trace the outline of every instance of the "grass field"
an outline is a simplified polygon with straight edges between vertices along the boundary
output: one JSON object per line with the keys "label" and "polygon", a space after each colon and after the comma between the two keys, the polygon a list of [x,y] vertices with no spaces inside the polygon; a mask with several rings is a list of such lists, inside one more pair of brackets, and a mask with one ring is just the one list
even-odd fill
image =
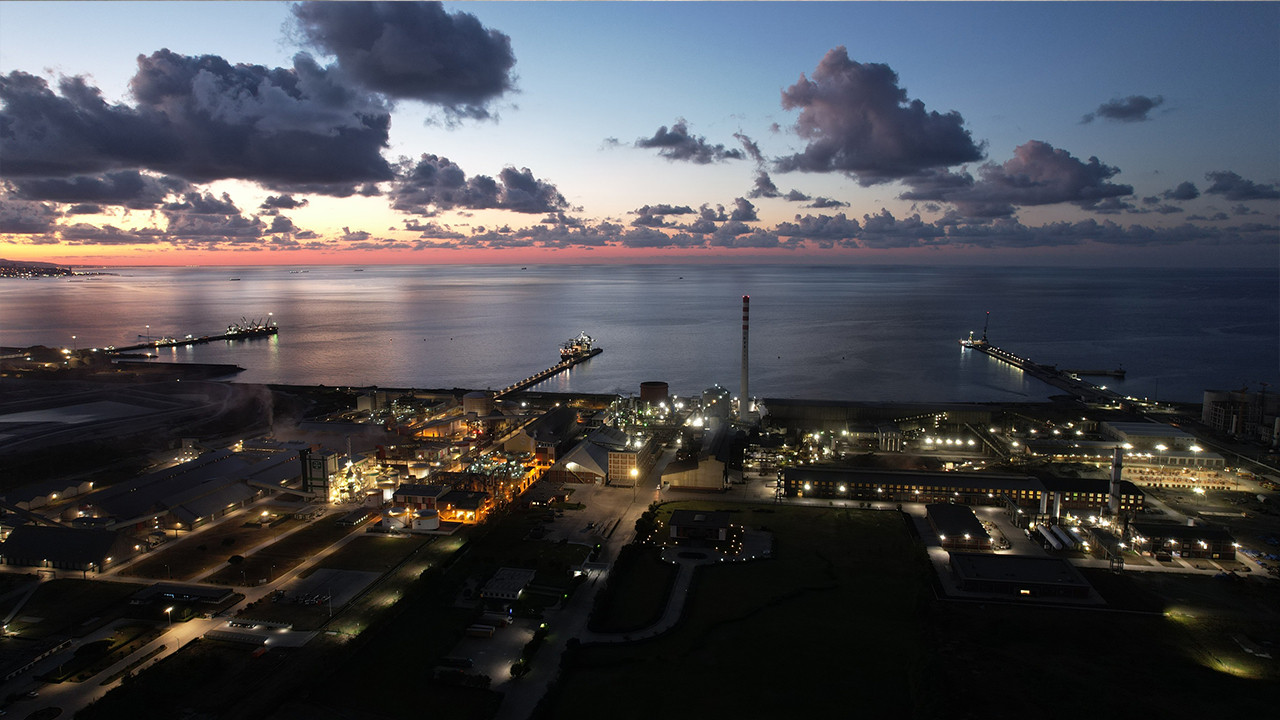
{"label": "grass field", "polygon": [[931,571],[897,513],[778,507],[718,507],[712,502],[664,505],[664,518],[674,508],[735,510],[733,522],[752,528],[766,526],[776,535],[773,560],[722,564],[700,569],[684,621],[664,637],[631,643],[571,647],[560,684],[540,709],[539,719],[576,720],[606,713],[611,719],[651,717],[677,707],[686,716],[799,718],[824,717],[891,717],[969,720],[1031,716],[1052,720],[1071,718],[1189,717],[1218,711],[1234,718],[1272,715],[1280,686],[1280,665],[1256,654],[1280,647],[1280,589],[1271,584],[1169,574],[1089,573],[1113,608],[1093,609],[934,600],[927,587]]}
{"label": "grass field", "polygon": [[187,580],[226,562],[230,556],[245,553],[251,548],[296,528],[301,521],[289,519],[271,527],[247,526],[243,523],[250,515],[242,514],[164,544],[122,571],[121,575],[155,579]]}
{"label": "grass field", "polygon": [[337,524],[339,517],[332,515],[313,522],[245,557],[244,561],[236,565],[230,565],[209,576],[205,581],[218,584],[237,585],[246,583],[253,585],[265,579],[269,581],[302,563],[352,532],[352,528]]}
{"label": "grass field", "polygon": [[662,548],[655,545],[628,545],[622,549],[611,572],[608,584],[596,597],[589,627],[593,632],[610,633],[622,633],[636,631],[651,625],[660,619],[667,604],[671,588],[677,574],[677,566],[661,559]]}
{"label": "grass field", "polygon": [[123,609],[123,601],[141,589],[139,585],[96,580],[58,579],[43,582],[10,623],[7,630],[28,638],[42,638],[58,633],[72,631],[87,619],[97,617],[105,622],[107,615],[118,615]]}
{"label": "grass field", "polygon": [[607,709],[610,718],[650,718],[668,708],[678,708],[685,717],[844,717],[855,698],[859,713],[871,717],[899,714],[915,689],[923,686],[926,649],[918,618],[927,590],[926,569],[900,515],[896,513],[769,506],[766,512],[753,512],[749,506],[717,507],[713,502],[664,505],[664,515],[677,508],[730,510],[734,522],[756,530],[763,525],[775,534],[774,559],[709,566],[698,570],[684,618],[672,632],[652,640],[635,643],[583,646],[573,652],[558,693],[544,708],[544,718],[592,718]]}

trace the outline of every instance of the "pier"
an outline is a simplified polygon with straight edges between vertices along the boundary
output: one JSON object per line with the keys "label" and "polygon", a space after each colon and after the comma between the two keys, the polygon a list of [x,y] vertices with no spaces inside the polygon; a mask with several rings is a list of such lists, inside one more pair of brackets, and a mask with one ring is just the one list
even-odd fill
{"label": "pier", "polygon": [[254,339],[274,336],[278,334],[279,328],[272,320],[265,321],[231,325],[225,333],[216,335],[196,336],[188,335],[184,338],[162,338],[143,343],[120,347],[108,347],[108,351],[116,354],[138,350],[178,347],[203,344],[219,341],[241,340]]}
{"label": "pier", "polygon": [[524,389],[543,381],[552,376],[570,368],[577,364],[596,356],[602,352],[602,348],[593,348],[587,352],[564,359],[559,363],[536,374],[512,384],[495,393],[495,399],[501,399],[507,395]]}
{"label": "pier", "polygon": [[1079,371],[1072,372],[1058,369],[1054,366],[1037,363],[995,346],[987,342],[985,332],[981,340],[968,339],[959,341],[963,348],[980,351],[997,360],[1013,366],[1041,381],[1064,390],[1086,402],[1097,402],[1110,403],[1122,401],[1123,396],[1105,388],[1080,379],[1077,375],[1086,373]]}

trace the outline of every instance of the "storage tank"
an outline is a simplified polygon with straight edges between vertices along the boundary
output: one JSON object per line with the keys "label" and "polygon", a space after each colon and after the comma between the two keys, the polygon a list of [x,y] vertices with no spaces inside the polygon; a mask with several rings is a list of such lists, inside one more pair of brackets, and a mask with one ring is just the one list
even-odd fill
{"label": "storage tank", "polygon": [[641,383],[640,388],[640,401],[642,405],[656,405],[667,402],[668,398],[668,383],[661,381],[646,381]]}
{"label": "storage tank", "polygon": [[438,530],[440,526],[440,522],[438,512],[432,509],[424,509],[418,511],[415,516],[413,523],[413,530]]}
{"label": "storage tank", "polygon": [[463,399],[463,407],[464,413],[475,413],[478,417],[482,417],[493,414],[494,408],[494,401],[491,393],[484,391],[473,391],[465,395]]}

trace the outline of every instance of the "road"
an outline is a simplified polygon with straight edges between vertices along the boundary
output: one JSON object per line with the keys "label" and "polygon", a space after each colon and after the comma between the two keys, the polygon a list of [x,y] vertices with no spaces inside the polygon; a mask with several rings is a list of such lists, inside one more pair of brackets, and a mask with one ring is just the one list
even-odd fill
{"label": "road", "polygon": [[[71,716],[115,687],[121,680],[114,676],[137,662],[143,662],[130,670],[135,673],[161,660],[195,639],[212,630],[242,630],[230,627],[227,617],[211,618],[194,617],[184,622],[174,622],[164,628],[165,633],[86,681],[46,684],[36,679],[41,674],[53,670],[73,656],[76,649],[86,644],[110,637],[115,626],[120,620],[81,639],[73,639],[70,646],[42,661],[31,670],[0,687],[0,697],[37,689],[39,697],[15,702],[14,707],[26,713],[45,708],[60,708],[64,715]],[[353,531],[303,563],[267,583],[241,589],[245,596],[244,605],[257,601],[297,580],[299,576],[323,561],[330,554],[365,533]],[[268,645],[299,646],[310,640],[316,633],[273,630],[268,633]],[[226,521],[237,522],[241,512],[228,515]],[[123,580],[108,572],[102,574],[102,579]],[[244,513],[257,513],[251,505]],[[147,586],[155,581],[145,581]]]}

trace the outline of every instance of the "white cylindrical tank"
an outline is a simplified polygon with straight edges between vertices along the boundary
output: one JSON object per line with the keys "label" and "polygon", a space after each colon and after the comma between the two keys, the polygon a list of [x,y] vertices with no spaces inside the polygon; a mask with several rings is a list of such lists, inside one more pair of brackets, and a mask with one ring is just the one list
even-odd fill
{"label": "white cylindrical tank", "polygon": [[426,509],[417,511],[413,523],[413,529],[418,530],[438,530],[440,526],[439,516],[437,510]]}

